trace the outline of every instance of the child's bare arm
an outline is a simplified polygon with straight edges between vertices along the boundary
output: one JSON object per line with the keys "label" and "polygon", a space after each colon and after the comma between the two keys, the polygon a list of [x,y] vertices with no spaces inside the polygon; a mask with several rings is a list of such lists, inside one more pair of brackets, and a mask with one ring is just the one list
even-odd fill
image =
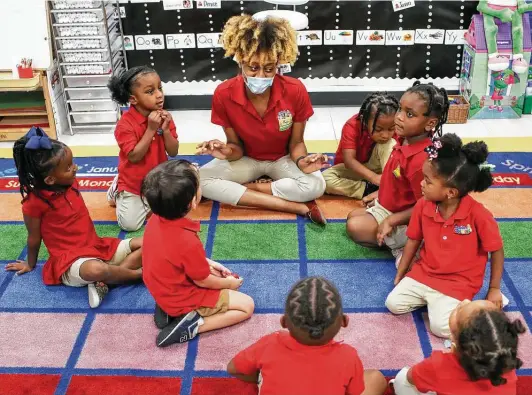
{"label": "child's bare arm", "polygon": [[258,381],[259,371],[257,370],[254,374],[248,375],[246,375],[239,373],[234,365],[233,360],[231,360],[228,365],[227,368],[227,373],[243,381],[253,383],[258,383]]}
{"label": "child's bare arm", "polygon": [[504,249],[502,248],[498,250],[491,253],[491,272],[489,290],[486,299],[492,302],[502,309],[503,305],[503,301],[502,294],[500,290],[500,285],[503,272],[504,268]]}
{"label": "child's bare arm", "polygon": [[236,290],[242,285],[243,279],[241,278],[229,277],[223,278],[210,274],[206,279],[199,281],[194,280],[195,284],[200,287],[210,289],[231,289]]}
{"label": "child's bare arm", "polygon": [[161,114],[163,119],[163,123],[161,127],[163,131],[163,137],[165,148],[167,154],[173,157],[177,156],[179,147],[179,143],[178,139],[173,136],[171,130],[171,123],[173,119],[171,115],[168,111],[164,110]]}
{"label": "child's bare arm", "polygon": [[148,117],[148,125],[146,130],[142,137],[131,152],[129,152],[128,156],[128,160],[133,163],[137,163],[143,159],[147,152],[158,129],[162,122],[162,118],[160,113],[154,110]]}
{"label": "child's bare arm", "polygon": [[27,261],[22,261],[18,260],[15,262],[10,263],[6,265],[6,270],[11,271],[16,271],[18,275],[20,275],[31,271],[35,268],[42,239],[40,229],[41,219],[24,215],[24,222],[28,231],[27,244]]}
{"label": "child's bare arm", "polygon": [[365,166],[356,159],[356,150],[352,149],[343,149],[342,152],[345,166],[363,179],[368,181],[376,185],[380,185],[380,176]]}
{"label": "child's bare arm", "polygon": [[377,233],[377,241],[380,246],[384,245],[384,238],[392,233],[396,226],[407,225],[409,223],[414,207],[410,208],[400,212],[394,213],[388,217],[379,225]]}

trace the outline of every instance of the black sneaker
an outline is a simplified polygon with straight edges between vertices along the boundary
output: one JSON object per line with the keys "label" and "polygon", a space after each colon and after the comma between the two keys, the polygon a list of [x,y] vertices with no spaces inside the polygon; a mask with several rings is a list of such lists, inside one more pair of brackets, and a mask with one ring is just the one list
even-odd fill
{"label": "black sneaker", "polygon": [[170,316],[165,312],[161,308],[157,303],[155,307],[154,318],[154,322],[158,329],[162,329],[171,323],[174,319],[175,318]]}
{"label": "black sneaker", "polygon": [[366,180],[366,184],[365,189],[363,195],[363,197],[365,197],[378,190],[379,190],[379,186],[376,185],[367,181]]}
{"label": "black sneaker", "polygon": [[184,343],[194,338],[198,332],[200,324],[203,320],[199,314],[194,310],[183,316],[178,317],[168,325],[160,331],[156,339],[156,343],[157,347],[165,347],[175,343]]}

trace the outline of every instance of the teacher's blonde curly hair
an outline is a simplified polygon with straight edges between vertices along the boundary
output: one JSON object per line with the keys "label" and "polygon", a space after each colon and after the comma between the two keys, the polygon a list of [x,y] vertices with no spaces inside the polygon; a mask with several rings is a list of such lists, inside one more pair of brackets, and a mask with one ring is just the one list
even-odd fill
{"label": "teacher's blonde curly hair", "polygon": [[298,54],[298,48],[296,38],[296,33],[287,20],[273,17],[269,17],[263,21],[258,21],[249,15],[232,16],[226,23],[221,37],[226,57],[233,57],[238,63],[247,62],[255,55],[273,60],[280,64],[294,64]]}

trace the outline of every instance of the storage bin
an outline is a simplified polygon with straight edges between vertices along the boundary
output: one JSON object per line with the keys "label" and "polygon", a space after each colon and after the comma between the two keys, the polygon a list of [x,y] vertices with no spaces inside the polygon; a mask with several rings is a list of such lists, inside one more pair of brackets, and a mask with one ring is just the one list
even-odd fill
{"label": "storage bin", "polygon": [[448,98],[450,103],[447,122],[449,124],[462,124],[467,122],[470,106],[469,102],[463,96],[459,95],[450,95]]}
{"label": "storage bin", "polygon": [[103,21],[104,17],[103,9],[96,9],[91,11],[69,12],[60,12],[54,13],[54,18],[56,23],[59,24],[88,23],[95,22],[99,22]]}
{"label": "storage bin", "polygon": [[63,76],[67,87],[106,87],[110,77],[109,73],[106,75],[98,75],[90,76],[92,75],[82,76]]}
{"label": "storage bin", "polygon": [[54,10],[55,9],[79,9],[96,8],[101,6],[103,0],[52,0]]}
{"label": "storage bin", "polygon": [[117,111],[102,111],[100,112],[72,112],[70,113],[75,123],[79,124],[96,123],[113,123],[117,121]]}
{"label": "storage bin", "polygon": [[99,100],[69,100],[68,102],[70,105],[73,112],[94,111],[117,111],[117,105],[111,100],[101,99]]}
{"label": "storage bin", "polygon": [[66,88],[65,90],[67,93],[68,99],[72,100],[95,99],[111,99],[111,93],[107,87],[99,87],[94,88],[90,87],[91,88],[80,87],[82,88]]}
{"label": "storage bin", "polygon": [[103,62],[109,60],[109,53],[106,49],[101,51],[90,52],[86,51],[80,51],[62,52],[60,53],[61,61],[65,63],[95,62]]}
{"label": "storage bin", "polygon": [[64,70],[65,74],[70,75],[87,75],[106,74],[110,74],[112,70],[109,62],[105,62],[102,64],[98,64],[76,63],[63,65]]}
{"label": "storage bin", "polygon": [[103,37],[98,37],[96,38],[78,38],[74,39],[66,38],[61,38],[57,40],[59,49],[77,50],[78,49],[103,49],[107,47],[107,39]]}
{"label": "storage bin", "polygon": [[105,36],[105,24],[93,24],[91,25],[82,25],[60,26],[53,26],[56,31],[56,36],[66,37],[87,36]]}

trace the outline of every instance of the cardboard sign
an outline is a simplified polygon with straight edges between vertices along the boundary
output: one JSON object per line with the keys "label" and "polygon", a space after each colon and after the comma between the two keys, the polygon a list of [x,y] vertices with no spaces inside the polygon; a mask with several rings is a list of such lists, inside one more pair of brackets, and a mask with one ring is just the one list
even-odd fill
{"label": "cardboard sign", "polygon": [[160,34],[161,35],[139,35],[135,36],[135,44],[136,50],[156,50],[165,49],[165,45],[164,40],[165,40],[164,35]]}
{"label": "cardboard sign", "polygon": [[353,45],[354,37],[354,30],[324,30],[324,45]]}
{"label": "cardboard sign", "polygon": [[395,30],[387,30],[385,36],[385,45],[399,45],[397,46],[406,45],[414,45],[415,30],[401,30],[403,31]]}
{"label": "cardboard sign", "polygon": [[195,36],[193,33],[185,34],[181,34],[175,33],[177,34],[166,34],[166,49],[177,49],[194,48],[196,47]]}
{"label": "cardboard sign", "polygon": [[356,30],[356,45],[385,45],[385,36],[386,30]]}
{"label": "cardboard sign", "polygon": [[317,45],[322,45],[322,33],[324,33],[320,30],[307,30],[303,31],[299,31],[295,33],[297,33],[297,41],[298,45],[304,46]]}
{"label": "cardboard sign", "polygon": [[222,33],[196,33],[197,48],[219,48],[223,47],[222,40]]}

